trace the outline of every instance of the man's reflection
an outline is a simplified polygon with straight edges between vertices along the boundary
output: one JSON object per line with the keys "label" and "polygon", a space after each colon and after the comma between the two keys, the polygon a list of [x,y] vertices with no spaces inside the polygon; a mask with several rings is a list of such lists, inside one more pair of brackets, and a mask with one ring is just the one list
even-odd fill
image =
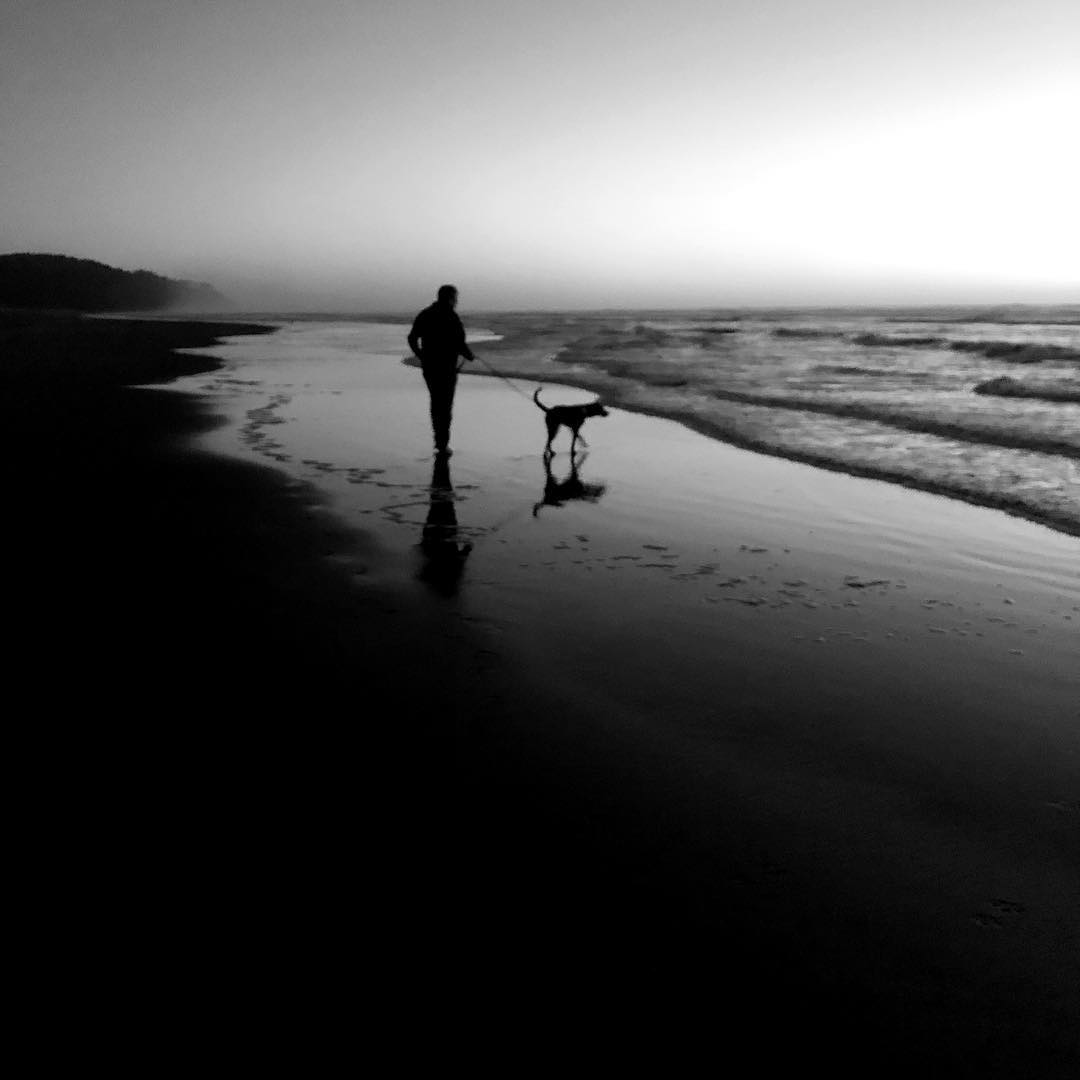
{"label": "man's reflection", "polygon": [[420,543],[423,561],[419,574],[420,579],[437,591],[447,595],[455,593],[468,555],[473,548],[470,542],[459,542],[454,493],[451,478],[448,458],[440,455],[435,458],[431,480],[429,508]]}

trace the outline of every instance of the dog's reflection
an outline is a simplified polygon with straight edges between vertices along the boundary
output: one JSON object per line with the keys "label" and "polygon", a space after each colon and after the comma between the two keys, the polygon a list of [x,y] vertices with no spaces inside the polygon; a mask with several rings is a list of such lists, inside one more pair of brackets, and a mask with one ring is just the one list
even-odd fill
{"label": "dog's reflection", "polygon": [[589,502],[597,502],[606,491],[606,485],[601,483],[587,483],[581,480],[579,473],[581,467],[588,455],[584,453],[571,457],[570,472],[561,481],[552,474],[551,457],[546,454],[542,456],[545,472],[545,482],[541,500],[533,506],[533,516],[537,517],[541,507],[547,506],[558,507],[569,501],[582,500]]}
{"label": "dog's reflection", "polygon": [[419,573],[420,579],[437,591],[450,596],[456,591],[467,557],[472,549],[471,542],[459,542],[454,492],[451,480],[448,458],[441,455],[435,459],[431,481],[429,507],[420,545],[423,560]]}

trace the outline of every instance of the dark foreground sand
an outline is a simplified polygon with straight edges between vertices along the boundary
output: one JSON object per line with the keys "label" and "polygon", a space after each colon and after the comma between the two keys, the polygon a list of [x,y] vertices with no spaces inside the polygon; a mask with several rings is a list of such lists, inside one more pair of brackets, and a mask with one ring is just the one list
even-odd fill
{"label": "dark foreground sand", "polygon": [[[692,735],[694,650],[683,667],[652,670],[631,624],[598,641],[594,670],[626,674],[578,686],[575,673],[549,669],[443,604],[374,575],[359,581],[342,554],[379,563],[375,542],[336,523],[312,489],[272,470],[195,452],[185,438],[216,421],[195,397],[95,382],[72,393],[53,375],[5,403],[9,655],[27,891],[49,928],[46,967],[61,953],[89,996],[102,969],[148,987],[166,983],[194,1014],[245,1027],[263,1008],[359,1032],[408,1061],[519,1069],[552,1056],[565,1069],[630,1060],[676,1068],[686,1055],[705,1053],[708,1067],[737,1074],[820,1067],[850,1075],[1071,1076],[1077,1064],[1079,749],[1062,716],[1024,715],[945,672],[927,672],[923,688],[901,672],[854,666],[842,688],[823,677],[823,660],[786,647],[732,651],[706,677],[712,706],[726,685],[734,702],[756,704]],[[163,374],[130,326],[124,350],[147,379]],[[204,345],[215,328],[157,325],[173,345]],[[64,338],[69,359],[87,351],[80,327],[39,331]],[[948,728],[934,762],[934,724]],[[665,699],[680,730],[664,732]],[[913,750],[903,748],[915,715]]]}

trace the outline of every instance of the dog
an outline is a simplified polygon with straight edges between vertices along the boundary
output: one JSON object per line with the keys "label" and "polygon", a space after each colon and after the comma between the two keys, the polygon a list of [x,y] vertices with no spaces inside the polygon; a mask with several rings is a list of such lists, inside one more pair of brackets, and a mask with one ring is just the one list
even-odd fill
{"label": "dog", "polygon": [[575,451],[579,439],[586,448],[588,445],[580,434],[580,430],[587,417],[607,417],[608,413],[599,400],[584,405],[563,405],[548,407],[543,405],[539,399],[540,387],[534,394],[534,402],[545,414],[545,422],[548,434],[544,454],[547,458],[553,455],[552,442],[560,427],[566,426],[573,434],[570,452],[572,457]]}

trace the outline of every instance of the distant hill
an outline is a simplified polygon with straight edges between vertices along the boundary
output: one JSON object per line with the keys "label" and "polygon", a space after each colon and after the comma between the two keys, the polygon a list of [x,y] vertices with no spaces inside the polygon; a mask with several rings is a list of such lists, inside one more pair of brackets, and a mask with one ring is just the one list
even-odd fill
{"label": "distant hill", "polygon": [[176,308],[212,310],[226,306],[226,299],[209,284],[167,278],[145,270],[125,271],[91,260],[51,254],[16,253],[0,256],[0,306],[37,309],[59,309],[93,312],[116,311],[142,311]]}

